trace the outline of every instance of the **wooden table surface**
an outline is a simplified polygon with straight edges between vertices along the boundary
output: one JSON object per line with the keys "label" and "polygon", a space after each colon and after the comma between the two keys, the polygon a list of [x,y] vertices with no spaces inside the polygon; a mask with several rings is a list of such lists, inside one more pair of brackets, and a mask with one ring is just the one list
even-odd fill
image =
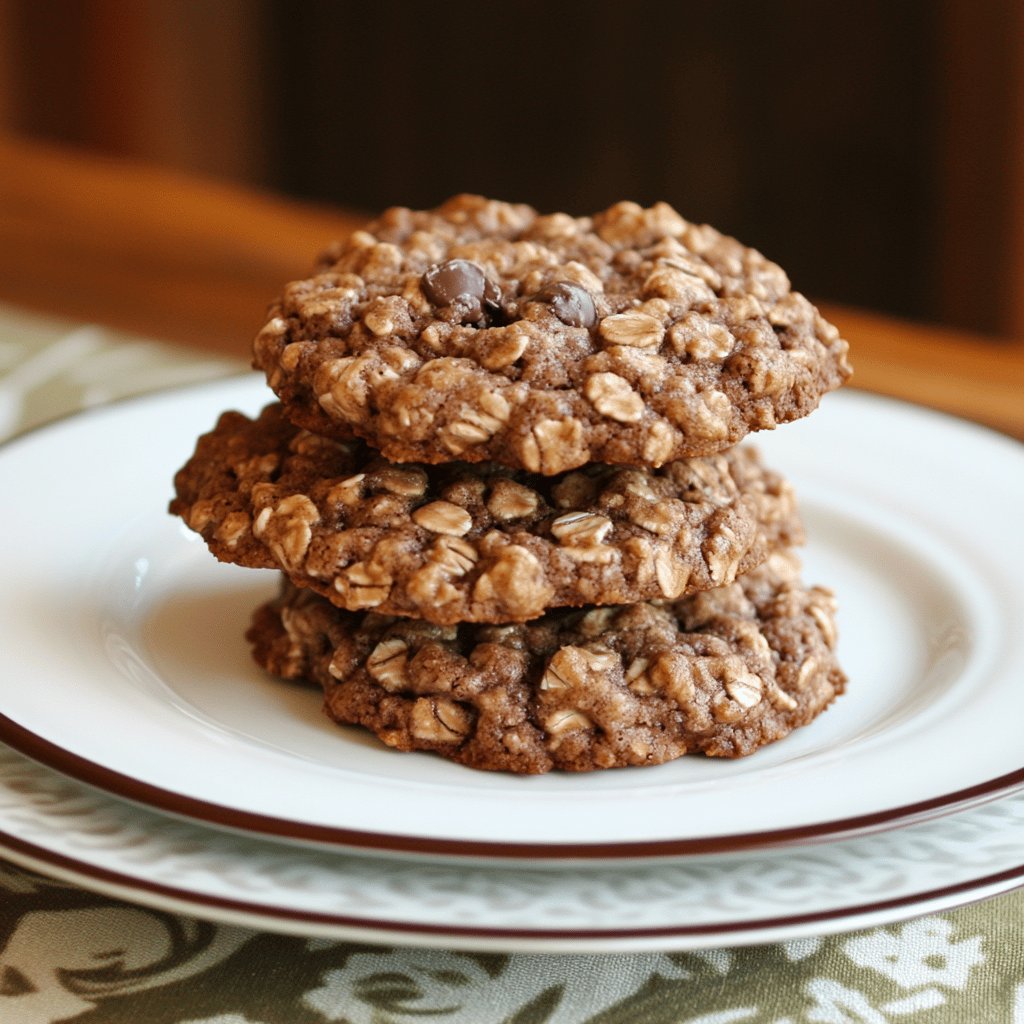
{"label": "wooden table surface", "polygon": [[[236,186],[202,180],[180,173],[0,136],[0,301],[39,311],[107,325],[244,358],[265,310],[284,282],[306,275],[314,257],[330,240],[347,233],[366,219],[365,215],[299,203]],[[822,310],[850,340],[855,371],[853,386],[914,401],[972,419],[1024,439],[1024,339],[993,339],[821,303]]]}

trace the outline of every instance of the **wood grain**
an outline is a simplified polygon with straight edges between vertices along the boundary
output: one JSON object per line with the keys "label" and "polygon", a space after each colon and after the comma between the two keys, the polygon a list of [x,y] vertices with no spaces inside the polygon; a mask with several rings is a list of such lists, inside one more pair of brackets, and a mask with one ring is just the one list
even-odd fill
{"label": "wood grain", "polygon": [[[363,223],[365,216],[350,211],[318,208],[250,190],[132,163],[0,137],[0,301],[244,357],[266,307],[286,281],[305,275],[319,249]],[[850,341],[855,371],[854,386],[926,404],[1024,438],[1024,346],[954,330],[904,322],[868,312],[822,305]]]}
{"label": "wood grain", "polygon": [[365,219],[338,211],[298,205],[270,196],[153,167],[0,137],[0,298],[42,311],[91,320],[230,353],[243,352],[283,282],[306,274],[317,252],[334,238],[348,233]]}

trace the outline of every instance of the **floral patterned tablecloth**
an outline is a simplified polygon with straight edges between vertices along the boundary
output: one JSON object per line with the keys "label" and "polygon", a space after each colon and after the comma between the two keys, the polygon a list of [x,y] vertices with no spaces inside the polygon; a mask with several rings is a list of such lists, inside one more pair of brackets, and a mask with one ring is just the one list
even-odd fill
{"label": "floral patterned tablecloth", "polygon": [[[116,900],[0,862],[0,1024],[115,1024],[395,1024],[417,1021],[458,1024],[873,1024],[892,1022],[1024,1024],[1024,890],[958,909],[867,931],[744,948],[592,955],[502,954],[371,946],[333,940],[279,935],[190,918]],[[245,365],[95,327],[70,325],[0,308],[0,439],[77,410],[131,394],[235,372]]]}

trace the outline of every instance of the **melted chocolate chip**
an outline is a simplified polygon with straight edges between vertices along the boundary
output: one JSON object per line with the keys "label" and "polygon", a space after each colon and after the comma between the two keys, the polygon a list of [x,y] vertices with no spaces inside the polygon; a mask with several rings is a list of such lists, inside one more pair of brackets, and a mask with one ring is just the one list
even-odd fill
{"label": "melted chocolate chip", "polygon": [[486,282],[485,274],[479,265],[468,260],[454,259],[430,267],[422,276],[422,287],[425,295],[436,306],[447,306],[461,298],[479,302],[483,299]]}
{"label": "melted chocolate chip", "polygon": [[598,319],[594,300],[588,291],[576,283],[564,281],[548,285],[534,296],[533,300],[549,305],[554,315],[566,325],[591,329]]}
{"label": "melted chocolate chip", "polygon": [[461,259],[453,259],[430,267],[421,277],[421,286],[424,294],[430,302],[439,307],[458,306],[464,319],[479,319],[486,311],[495,312],[501,309],[501,297],[499,289],[486,275],[482,267],[472,261]]}

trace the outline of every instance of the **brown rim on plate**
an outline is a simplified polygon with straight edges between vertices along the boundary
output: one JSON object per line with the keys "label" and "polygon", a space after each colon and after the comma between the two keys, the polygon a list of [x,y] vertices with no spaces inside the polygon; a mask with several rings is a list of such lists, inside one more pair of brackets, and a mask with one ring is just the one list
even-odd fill
{"label": "brown rim on plate", "polygon": [[[29,870],[52,870],[67,880],[112,895],[166,909],[159,899],[176,901],[180,912],[213,910],[251,927],[271,927],[270,922],[288,922],[316,927],[381,932],[400,938],[413,936],[516,941],[582,943],[614,940],[756,935],[774,929],[841,921],[856,923],[857,918],[976,894],[978,899],[1024,886],[1024,863],[974,880],[964,881],[912,894],[825,910],[717,924],[670,925],[630,928],[588,929],[560,929],[508,928],[391,921],[312,911],[294,911],[284,908],[194,892],[146,879],[137,879],[109,869],[83,863],[17,838],[0,835],[0,852]],[[982,891],[997,885],[994,894]],[[953,904],[972,902],[969,898]],[[757,940],[772,941],[760,935]]]}
{"label": "brown rim on plate", "polygon": [[1024,768],[936,797],[875,812],[807,825],[721,836],[591,843],[511,843],[422,837],[339,828],[302,822],[226,807],[147,783],[72,753],[0,714],[0,739],[25,756],[63,774],[116,797],[183,818],[234,831],[331,847],[394,853],[516,861],[608,861],[623,858],[655,858],[744,851],[853,837],[930,820],[1004,796],[1024,787]]}

